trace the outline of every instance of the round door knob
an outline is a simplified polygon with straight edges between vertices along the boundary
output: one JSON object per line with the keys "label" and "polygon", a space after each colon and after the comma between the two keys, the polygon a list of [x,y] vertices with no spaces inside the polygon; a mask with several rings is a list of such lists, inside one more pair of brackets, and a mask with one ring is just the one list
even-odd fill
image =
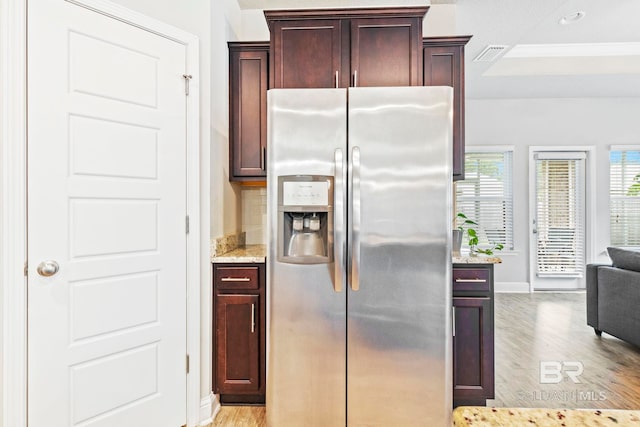
{"label": "round door knob", "polygon": [[55,275],[59,270],[59,266],[57,262],[53,260],[42,261],[38,266],[37,269],[38,274],[44,277],[49,277]]}

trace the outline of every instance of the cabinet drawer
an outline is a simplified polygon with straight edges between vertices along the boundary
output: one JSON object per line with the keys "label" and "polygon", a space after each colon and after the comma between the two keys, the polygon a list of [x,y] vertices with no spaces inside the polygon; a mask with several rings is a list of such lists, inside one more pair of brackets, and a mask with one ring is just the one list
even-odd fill
{"label": "cabinet drawer", "polygon": [[231,267],[223,266],[216,266],[214,270],[214,283],[217,289],[251,289],[255,290],[259,289],[260,284],[259,275],[259,266],[253,266]]}
{"label": "cabinet drawer", "polygon": [[453,268],[452,281],[453,279],[453,291],[478,291],[489,292],[491,289],[491,274],[489,268]]}

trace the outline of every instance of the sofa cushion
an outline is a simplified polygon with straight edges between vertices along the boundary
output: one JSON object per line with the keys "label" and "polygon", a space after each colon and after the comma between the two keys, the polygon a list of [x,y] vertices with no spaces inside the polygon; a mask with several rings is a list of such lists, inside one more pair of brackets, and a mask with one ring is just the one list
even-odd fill
{"label": "sofa cushion", "polygon": [[612,247],[608,247],[607,250],[610,258],[611,258],[613,266],[622,269],[636,271],[640,272],[640,252],[619,248]]}

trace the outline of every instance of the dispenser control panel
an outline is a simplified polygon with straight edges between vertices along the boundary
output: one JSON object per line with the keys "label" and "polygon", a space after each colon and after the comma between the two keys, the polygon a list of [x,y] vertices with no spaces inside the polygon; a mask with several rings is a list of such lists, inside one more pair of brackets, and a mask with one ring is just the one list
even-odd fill
{"label": "dispenser control panel", "polygon": [[327,181],[283,181],[283,205],[295,205],[318,206],[324,206],[329,205],[328,192],[330,183]]}

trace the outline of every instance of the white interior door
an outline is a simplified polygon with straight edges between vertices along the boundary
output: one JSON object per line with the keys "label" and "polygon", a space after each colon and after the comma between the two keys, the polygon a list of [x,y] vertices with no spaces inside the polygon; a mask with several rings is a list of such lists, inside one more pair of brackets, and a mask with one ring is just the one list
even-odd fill
{"label": "white interior door", "polygon": [[534,290],[569,290],[585,288],[586,218],[586,152],[543,152],[533,152],[532,167],[533,176],[532,223],[532,284]]}
{"label": "white interior door", "polygon": [[186,46],[64,0],[30,0],[28,16],[28,260],[28,414],[30,426],[175,427],[186,424],[186,231],[186,118],[184,81]]}

